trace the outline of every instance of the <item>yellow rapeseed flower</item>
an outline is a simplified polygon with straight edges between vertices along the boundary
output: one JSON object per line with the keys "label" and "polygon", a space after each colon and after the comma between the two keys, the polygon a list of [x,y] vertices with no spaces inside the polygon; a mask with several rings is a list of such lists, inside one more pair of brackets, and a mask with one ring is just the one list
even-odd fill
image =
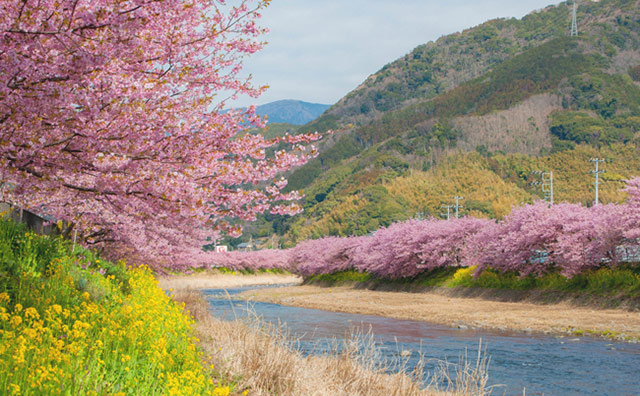
{"label": "yellow rapeseed flower", "polygon": [[227,386],[223,387],[218,387],[213,390],[213,396],[228,396],[230,393],[230,388]]}
{"label": "yellow rapeseed flower", "polygon": [[39,319],[39,314],[35,308],[31,307],[30,307],[25,310],[25,315],[24,313],[25,318],[30,319],[36,320]]}
{"label": "yellow rapeseed flower", "polygon": [[11,316],[6,310],[4,307],[0,306],[0,321],[7,321],[9,320]]}
{"label": "yellow rapeseed flower", "polygon": [[37,332],[35,329],[31,328],[25,328],[22,333],[28,338],[31,339],[33,339],[37,337]]}
{"label": "yellow rapeseed flower", "polygon": [[12,383],[12,384],[9,385],[10,393],[12,395],[19,395],[20,393],[20,386]]}
{"label": "yellow rapeseed flower", "polygon": [[15,327],[19,326],[22,322],[22,318],[19,316],[13,316],[11,319],[10,323]]}
{"label": "yellow rapeseed flower", "polygon": [[[198,341],[193,334],[194,321],[184,314],[180,306],[160,289],[152,272],[146,267],[128,271],[130,291],[125,294],[120,292],[119,282],[97,277],[98,286],[110,292],[109,298],[92,300],[90,294],[76,289],[74,282],[65,269],[66,260],[75,261],[71,259],[59,260],[59,268],[49,270],[41,288],[36,288],[30,299],[36,307],[42,307],[42,312],[34,307],[24,309],[22,305],[8,306],[10,295],[0,292],[0,378],[6,378],[5,384],[0,388],[0,394],[54,394],[71,386],[78,367],[89,367],[88,384],[98,379],[125,372],[131,373],[120,377],[119,390],[140,389],[144,392],[162,388],[161,394],[227,396],[232,392],[228,387],[216,387],[195,345]],[[58,304],[60,290],[81,299],[81,303],[66,308]],[[156,371],[151,384],[146,376],[149,367]],[[55,288],[45,287],[46,282],[55,282]]]}

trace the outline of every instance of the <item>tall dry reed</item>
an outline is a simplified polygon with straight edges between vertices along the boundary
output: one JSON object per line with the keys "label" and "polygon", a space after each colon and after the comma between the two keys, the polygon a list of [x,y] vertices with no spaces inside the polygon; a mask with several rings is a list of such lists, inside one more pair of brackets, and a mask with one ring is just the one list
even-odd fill
{"label": "tall dry reed", "polygon": [[290,349],[290,339],[281,329],[264,323],[257,326],[239,321],[228,322],[216,319],[209,312],[208,304],[198,292],[186,290],[174,291],[174,298],[185,303],[185,307],[196,320],[196,330],[209,363],[213,364],[219,374],[236,381],[239,390],[250,390],[250,395],[323,396],[337,395],[370,396],[378,395],[393,396],[483,396],[491,393],[486,384],[488,361],[479,355],[476,365],[465,363],[458,365],[442,364],[438,373],[433,375],[429,388],[425,389],[422,382],[424,363],[419,364],[416,369],[408,371],[401,367],[393,367],[401,372],[392,373],[390,367],[379,367],[377,353],[372,337],[353,337],[345,342],[333,356],[319,355],[303,356],[302,352]]}

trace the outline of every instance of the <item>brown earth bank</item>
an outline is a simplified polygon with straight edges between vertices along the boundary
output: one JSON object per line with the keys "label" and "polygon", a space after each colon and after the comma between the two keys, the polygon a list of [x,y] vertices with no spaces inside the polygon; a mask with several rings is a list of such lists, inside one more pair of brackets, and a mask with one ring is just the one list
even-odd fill
{"label": "brown earth bank", "polygon": [[254,274],[234,274],[212,271],[210,272],[203,272],[185,275],[169,275],[159,276],[158,280],[161,288],[165,290],[174,289],[174,290],[191,289],[198,290],[209,289],[232,288],[257,285],[300,284],[303,279],[297,275],[289,274],[258,273]]}
{"label": "brown earth bank", "polygon": [[419,320],[461,328],[474,328],[531,333],[541,333],[559,336],[563,335],[580,336],[601,336],[634,342],[640,341],[640,312],[623,309],[602,309],[575,305],[565,301],[548,304],[528,302],[499,301],[488,299],[489,295],[477,297],[483,293],[469,293],[477,296],[470,297],[456,289],[435,290],[417,293],[389,291],[362,290],[347,286],[331,287],[324,287],[306,285],[271,289],[250,290],[238,296],[248,300],[276,303],[293,306],[351,313],[383,316],[401,319]]}

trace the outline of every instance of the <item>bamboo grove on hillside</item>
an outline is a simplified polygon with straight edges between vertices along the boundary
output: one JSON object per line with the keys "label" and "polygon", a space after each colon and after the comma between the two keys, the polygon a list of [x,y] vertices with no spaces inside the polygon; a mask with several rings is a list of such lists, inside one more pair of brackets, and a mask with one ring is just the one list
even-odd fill
{"label": "bamboo grove on hillside", "polygon": [[565,203],[552,205],[542,202],[517,207],[502,221],[468,217],[449,220],[428,219],[423,221],[413,220],[397,223],[377,231],[373,235],[358,237],[330,237],[302,242],[292,249],[226,253],[218,255],[212,265],[234,269],[287,269],[305,276],[332,273],[352,269],[388,279],[407,278],[437,268],[477,266],[476,275],[489,268],[502,272],[513,272],[523,276],[532,275],[537,276],[557,272],[569,278],[586,271],[605,267],[614,268],[622,262],[637,261],[638,243],[640,236],[640,178],[629,180],[626,188],[629,198],[624,204],[597,205],[592,207]]}

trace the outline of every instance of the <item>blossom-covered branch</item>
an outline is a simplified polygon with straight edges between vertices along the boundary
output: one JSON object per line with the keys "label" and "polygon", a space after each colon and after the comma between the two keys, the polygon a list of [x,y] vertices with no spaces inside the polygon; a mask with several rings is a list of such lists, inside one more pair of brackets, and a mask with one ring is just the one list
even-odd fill
{"label": "blossom-covered branch", "polygon": [[313,157],[316,151],[299,146],[319,138],[316,134],[288,139],[293,149],[265,157],[266,148],[282,143],[284,139],[268,140],[258,135],[238,135],[247,128],[265,126],[252,107],[243,112],[223,112],[226,97],[242,95],[258,96],[265,88],[252,86],[250,81],[241,77],[243,59],[263,47],[260,37],[265,31],[256,22],[269,0],[240,0],[230,3],[220,0],[94,0],[3,0],[0,21],[0,158],[5,201],[79,225],[87,243],[111,244],[110,252],[161,266],[184,265],[191,255],[198,255],[206,237],[217,238],[217,231],[239,232],[226,221],[231,218],[252,219],[260,212],[295,213],[301,208],[295,201],[300,196],[280,192],[284,186],[278,174]]}

